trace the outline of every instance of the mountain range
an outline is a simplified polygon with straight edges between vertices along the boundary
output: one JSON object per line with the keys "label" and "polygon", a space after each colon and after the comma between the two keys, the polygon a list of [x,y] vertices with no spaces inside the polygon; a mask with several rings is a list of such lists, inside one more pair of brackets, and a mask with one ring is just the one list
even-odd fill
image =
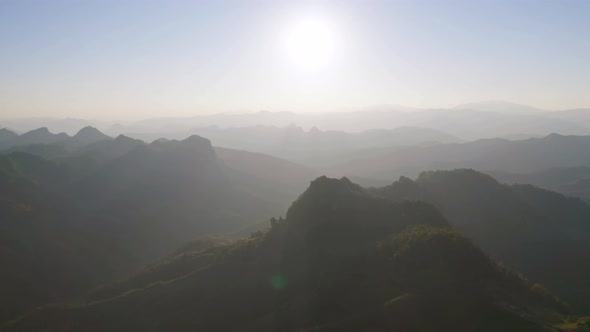
{"label": "mountain range", "polygon": [[36,331],[42,328],[63,331],[95,330],[100,331],[190,331],[198,330],[289,331],[554,331],[551,325],[568,315],[568,308],[540,285],[531,283],[493,261],[468,239],[452,229],[448,222],[431,204],[416,202],[394,202],[374,195],[346,179],[337,180],[322,177],[313,181],[310,186],[289,208],[285,219],[273,220],[271,229],[231,243],[211,239],[189,247],[127,279],[101,288],[74,304],[43,307],[4,325],[4,331]]}
{"label": "mountain range", "polygon": [[[590,135],[590,109],[552,110],[541,110],[530,106],[500,101],[489,101],[464,104],[446,108],[413,108],[391,105],[381,105],[368,108],[321,113],[300,113],[280,111],[263,111],[244,113],[231,113],[207,114],[191,117],[174,117],[126,121],[109,121],[74,119],[0,119],[0,126],[22,132],[45,126],[53,131],[73,134],[82,127],[93,126],[112,136],[137,134],[163,137],[180,133],[200,134],[192,130],[214,126],[222,128],[232,128],[261,126],[284,127],[292,125],[298,126],[306,130],[316,127],[323,131],[360,132],[370,130],[393,129],[403,127],[427,128],[444,132],[464,140],[474,140],[488,138],[526,138],[544,136],[554,133],[565,135]],[[170,137],[179,139],[188,137]]]}
{"label": "mountain range", "polygon": [[216,126],[223,128],[262,126],[270,126],[283,127],[293,125],[301,127],[306,130],[316,127],[324,131],[362,132],[370,130],[393,129],[404,127],[428,128],[446,133],[464,140],[473,140],[491,138],[504,138],[519,137],[526,138],[544,136],[554,133],[565,135],[590,135],[590,109],[565,110],[561,111],[537,111],[531,107],[515,104],[494,102],[462,105],[451,108],[421,109],[409,109],[401,107],[383,106],[357,111],[307,114],[301,113],[261,111],[256,113],[203,115],[189,118],[169,118],[145,120],[103,128],[110,134],[129,133],[158,133],[162,134],[191,131],[195,129]]}
{"label": "mountain range", "polygon": [[522,173],[514,173],[497,171],[488,173],[501,182],[513,184],[517,183],[524,184],[532,184],[539,187],[562,193],[569,196],[578,197],[586,201],[590,201],[590,167],[584,166],[579,167],[559,168],[553,168],[541,171]]}
{"label": "mountain range", "polygon": [[180,139],[194,134],[209,138],[219,146],[268,154],[295,161],[305,163],[321,156],[327,157],[364,149],[398,146],[431,145],[436,144],[462,142],[458,138],[440,131],[425,128],[405,127],[383,130],[369,130],[358,133],[351,133],[340,131],[322,131],[315,127],[308,131],[296,126],[279,127],[267,126],[255,126],[251,127],[229,128],[212,127],[196,128],[186,132],[166,133],[130,133],[129,136],[147,141],[151,141],[161,137]]}
{"label": "mountain range", "polygon": [[[350,149],[313,162],[336,174],[347,174],[381,183],[399,175],[420,173],[414,181],[405,176],[387,185],[364,188],[346,178],[336,179],[320,176],[319,170],[263,153],[213,146],[209,140],[196,134],[181,140],[157,139],[149,143],[123,135],[112,138],[88,126],[74,135],[52,134],[45,128],[21,135],[0,130],[0,139],[10,142],[32,140],[30,145],[6,145],[0,157],[0,264],[7,273],[0,275],[0,317],[2,331],[166,331],[171,330],[336,331],[553,331],[590,311],[590,254],[590,206],[587,202],[526,184],[501,184],[527,181],[564,192],[563,183],[583,183],[586,175],[588,137],[554,135],[517,141],[497,139],[460,143]],[[338,139],[328,139],[334,133],[291,128],[302,143],[310,134],[338,147]],[[475,170],[455,167],[470,167],[495,170],[496,179]]]}
{"label": "mountain range", "polygon": [[552,134],[544,137],[515,141],[500,139],[479,140],[460,144],[444,144],[429,146],[396,147],[390,148],[361,150],[322,160],[315,160],[315,166],[329,174],[342,175],[352,175],[369,178],[380,179],[385,179],[402,176],[416,176],[422,171],[436,169],[471,168],[487,172],[492,171],[516,173],[544,171],[553,168],[564,168],[590,166],[590,136],[567,136]]}
{"label": "mountain range", "polygon": [[57,134],[51,133],[47,127],[41,127],[19,135],[5,128],[0,129],[0,149],[6,149],[8,148],[42,144],[42,145],[53,144],[57,143],[61,145],[65,148],[73,148],[111,138],[92,127],[85,127],[79,130],[75,135],[71,136],[63,132]]}
{"label": "mountain range", "polygon": [[[118,276],[128,273],[174,250],[181,244],[198,236],[218,233],[239,235],[260,228],[255,223],[266,216],[281,213],[313,177],[313,172],[303,167],[272,157],[259,158],[256,154],[226,149],[221,152],[227,162],[219,158],[208,140],[195,136],[179,141],[157,141],[149,144],[121,136],[114,139],[101,140],[73,150],[54,159],[47,159],[24,152],[14,151],[0,156],[2,191],[0,201],[3,205],[1,226],[3,254],[0,258],[0,264],[11,274],[4,274],[0,279],[3,294],[12,294],[0,302],[0,321],[33,306],[74,296],[82,291]],[[275,171],[289,170],[292,177],[279,182]],[[33,282],[40,275],[46,276],[43,283]],[[39,146],[51,148],[52,144]]]}
{"label": "mountain range", "polygon": [[431,203],[448,219],[452,226],[470,238],[485,251],[508,266],[547,286],[580,312],[590,310],[590,295],[585,281],[590,279],[590,205],[577,199],[568,197],[529,185],[504,185],[488,175],[467,169],[449,171],[423,172],[414,182],[405,176],[390,185],[372,190],[376,194],[396,201],[417,200]]}
{"label": "mountain range", "polygon": [[[324,173],[333,176],[347,176],[366,185],[382,185],[399,176],[416,176],[422,171],[432,169],[473,168],[493,175],[501,181],[509,183],[528,183],[576,197],[588,199],[588,172],[583,172],[584,167],[590,167],[590,161],[584,152],[590,141],[587,136],[568,136],[553,134],[543,137],[517,140],[497,139],[487,139],[461,143],[457,138],[434,130],[418,128],[401,128],[390,130],[374,130],[356,134],[336,131],[323,131],[313,128],[309,132],[294,126],[282,128],[257,126],[259,127],[227,128],[212,127],[194,130],[209,138],[213,136],[217,152],[223,151],[222,156],[236,160],[238,155],[248,158],[251,164],[261,157],[270,162],[272,156],[285,159],[279,163],[287,165],[286,159],[292,161],[291,165],[303,169],[307,167],[307,178]],[[154,134],[137,134],[141,141],[121,134],[114,139],[91,127],[83,127],[75,135],[53,134],[44,127],[19,135],[5,129],[0,130],[0,150],[4,149],[4,153],[23,152],[35,155],[82,170],[88,167],[94,167],[124,154],[148,140],[161,143],[169,139],[154,139]],[[168,135],[183,139],[191,136],[189,132]],[[257,155],[238,151],[257,151]],[[301,185],[294,185],[295,190],[303,190]],[[288,190],[290,197],[295,194],[294,190]],[[255,185],[256,181],[249,181],[249,186]],[[253,171],[258,167],[249,167]]]}

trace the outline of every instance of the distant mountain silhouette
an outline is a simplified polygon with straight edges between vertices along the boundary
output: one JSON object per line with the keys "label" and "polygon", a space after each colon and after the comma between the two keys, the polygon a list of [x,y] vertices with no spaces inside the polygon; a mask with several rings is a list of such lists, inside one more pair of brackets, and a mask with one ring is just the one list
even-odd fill
{"label": "distant mountain silhouette", "polygon": [[[112,139],[111,138],[92,127],[85,127],[79,130],[77,134],[71,137],[64,133],[54,134],[49,131],[47,127],[43,127],[18,135],[5,129],[0,130],[0,149],[12,151],[22,151],[40,155],[51,158],[57,158],[67,154],[67,152],[99,141]],[[52,152],[43,153],[42,149],[51,150]]]}
{"label": "distant mountain silhouette", "polygon": [[587,109],[572,109],[553,112],[548,113],[547,116],[551,117],[551,118],[563,120],[585,125],[588,126],[590,125],[590,109],[586,108]]}
{"label": "distant mountain silhouette", "polygon": [[229,128],[210,127],[193,129],[185,132],[134,134],[128,135],[148,141],[153,140],[157,137],[182,138],[194,133],[209,138],[217,146],[264,153],[299,162],[303,162],[320,156],[327,157],[365,148],[379,148],[395,146],[416,145],[428,145],[446,143],[461,142],[458,138],[440,131],[426,128],[404,127],[385,130],[370,130],[358,133],[349,133],[341,131],[323,131],[313,126],[308,132],[297,126],[277,127],[261,126],[253,127]]}
{"label": "distant mountain silhouette", "polygon": [[105,164],[123,156],[135,149],[146,145],[142,140],[133,139],[123,135],[120,135],[114,139],[109,139],[99,140],[93,143],[78,148],[69,152],[56,160],[61,162],[73,168],[78,170],[82,173],[88,173],[104,165]]}
{"label": "distant mountain silhouette", "polygon": [[590,166],[590,136],[562,136],[555,133],[545,137],[516,141],[497,139],[482,140],[460,144],[450,144],[421,147],[404,147],[384,149],[367,149],[344,155],[322,162],[329,174],[352,175],[384,179],[402,175],[415,176],[421,171],[432,169],[449,169],[467,167],[485,171],[489,170],[507,172],[529,172],[540,171],[552,168]]}
{"label": "distant mountain silhouette", "polygon": [[547,111],[542,110],[531,106],[520,104],[503,101],[485,101],[483,102],[478,102],[462,104],[452,107],[455,109],[470,110],[474,110],[487,112],[504,113],[514,115],[520,115],[533,114]]}
{"label": "distant mountain silhouette", "polygon": [[72,137],[68,140],[72,143],[69,143],[76,146],[83,146],[105,140],[109,140],[112,138],[104,134],[97,129],[93,127],[88,126],[81,129]]}
{"label": "distant mountain silhouette", "polygon": [[[215,126],[226,129],[262,126],[273,127],[283,127],[293,125],[309,130],[315,126],[323,131],[340,131],[354,133],[370,130],[393,129],[405,127],[427,128],[449,134],[464,140],[473,140],[489,138],[536,137],[557,133],[564,135],[590,135],[590,109],[550,110],[540,110],[531,106],[498,101],[489,101],[464,104],[449,108],[411,108],[393,105],[382,105],[347,111],[323,113],[303,113],[272,111],[265,111],[233,114],[229,113],[200,115],[189,117],[170,117],[121,122],[112,122],[90,121],[75,119],[52,119],[40,118],[8,120],[0,120],[0,126],[19,132],[23,132],[44,126],[53,132],[65,132],[72,135],[84,126],[94,126],[113,136],[124,134],[149,141],[163,137],[171,139],[183,139],[194,133],[209,138],[214,142],[218,139],[210,137],[206,133],[193,130]],[[238,146],[225,146],[230,147],[244,149]]]}
{"label": "distant mountain silhouette", "polygon": [[540,285],[533,285],[492,261],[466,238],[449,228],[447,221],[430,204],[415,202],[394,202],[375,196],[346,179],[337,180],[322,177],[313,181],[310,186],[292,205],[285,220],[271,220],[272,229],[232,243],[212,240],[201,241],[199,245],[186,247],[176,255],[151,266],[130,278],[98,289],[76,305],[45,307],[7,325],[5,331],[36,331],[40,328],[109,331],[235,331],[512,331],[549,331],[548,324],[567,314],[567,308]]}
{"label": "distant mountain silhouette", "polygon": [[39,117],[37,118],[32,118],[0,119],[0,127],[10,128],[10,129],[20,133],[30,131],[42,127],[47,127],[52,132],[64,132],[70,135],[74,135],[81,128],[88,126],[96,126],[102,124],[102,122],[71,118],[55,118]]}
{"label": "distant mountain silhouette", "polygon": [[50,132],[46,127],[43,127],[38,129],[32,130],[23,134],[19,136],[14,145],[21,145],[38,144],[40,143],[45,144],[49,144],[58,142],[66,140],[69,136],[64,133],[54,134]]}
{"label": "distant mountain silhouette", "polygon": [[572,167],[568,168],[553,168],[536,172],[524,173],[513,173],[497,171],[487,172],[500,181],[511,184],[531,184],[543,188],[559,192],[565,195],[582,198],[590,203],[590,167]]}
{"label": "distant mountain silhouette", "polygon": [[[453,108],[422,109],[418,108],[411,109],[393,106],[383,106],[348,112],[316,113],[268,112],[259,112],[240,114],[220,114],[204,115],[187,118],[170,118],[145,120],[113,127],[112,134],[133,133],[133,137],[154,139],[162,136],[179,139],[190,133],[208,137],[207,133],[193,130],[215,126],[228,129],[259,126],[274,127],[297,126],[309,130],[315,126],[323,131],[340,131],[354,133],[370,130],[393,129],[404,127],[427,128],[452,135],[465,140],[473,140],[490,138],[529,137],[545,136],[555,132],[564,135],[590,135],[590,109],[555,111],[546,111],[538,110],[533,107],[501,102],[463,104]],[[209,137],[215,142],[215,137]],[[180,134],[184,136],[174,136]]]}

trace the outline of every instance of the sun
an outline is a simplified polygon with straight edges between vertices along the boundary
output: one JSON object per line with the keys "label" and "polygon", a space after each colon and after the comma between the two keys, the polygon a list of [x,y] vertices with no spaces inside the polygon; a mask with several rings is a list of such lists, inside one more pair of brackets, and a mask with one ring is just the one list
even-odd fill
{"label": "sun", "polygon": [[327,21],[316,18],[307,18],[296,23],[287,30],[284,36],[285,45],[288,58],[299,67],[308,70],[314,70],[322,68],[330,64],[334,59],[336,43],[336,37],[334,29]]}

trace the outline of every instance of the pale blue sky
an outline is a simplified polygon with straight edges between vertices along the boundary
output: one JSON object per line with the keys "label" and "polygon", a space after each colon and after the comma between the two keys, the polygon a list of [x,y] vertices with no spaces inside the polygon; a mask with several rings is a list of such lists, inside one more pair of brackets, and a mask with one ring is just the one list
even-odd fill
{"label": "pale blue sky", "polygon": [[[590,0],[407,1],[236,1],[0,0],[0,117],[49,116],[91,118],[131,118],[176,115],[182,116],[224,111],[260,110],[323,111],[359,108],[379,104],[397,104],[420,107],[436,107],[483,100],[507,100],[552,109],[590,107]],[[337,39],[335,53],[327,64],[313,70],[297,67],[284,50],[286,31],[309,16],[330,25]]]}

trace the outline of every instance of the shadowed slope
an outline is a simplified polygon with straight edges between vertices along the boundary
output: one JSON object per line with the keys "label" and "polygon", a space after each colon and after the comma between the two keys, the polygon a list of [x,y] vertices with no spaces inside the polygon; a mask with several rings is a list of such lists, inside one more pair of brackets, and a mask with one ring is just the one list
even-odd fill
{"label": "shadowed slope", "polygon": [[314,181],[288,211],[286,220],[274,221],[270,230],[247,239],[228,244],[210,240],[157,264],[137,275],[91,294],[87,302],[79,305],[47,307],[6,326],[6,331],[36,331],[42,326],[56,331],[292,331],[550,331],[541,321],[548,314],[559,316],[564,307],[550,295],[534,291],[525,281],[499,267],[469,241],[449,228],[444,218],[430,205],[423,203],[395,203],[373,195],[346,179],[336,180],[323,177]]}
{"label": "shadowed slope", "polygon": [[372,190],[377,194],[394,200],[417,199],[431,203],[441,211],[453,226],[471,238],[487,252],[535,280],[543,282],[578,309],[583,311],[590,308],[588,286],[590,275],[590,206],[579,200],[570,198],[528,185],[503,186],[490,176],[472,170],[462,169],[451,171],[424,172],[414,181],[407,178],[403,178],[389,186]]}

